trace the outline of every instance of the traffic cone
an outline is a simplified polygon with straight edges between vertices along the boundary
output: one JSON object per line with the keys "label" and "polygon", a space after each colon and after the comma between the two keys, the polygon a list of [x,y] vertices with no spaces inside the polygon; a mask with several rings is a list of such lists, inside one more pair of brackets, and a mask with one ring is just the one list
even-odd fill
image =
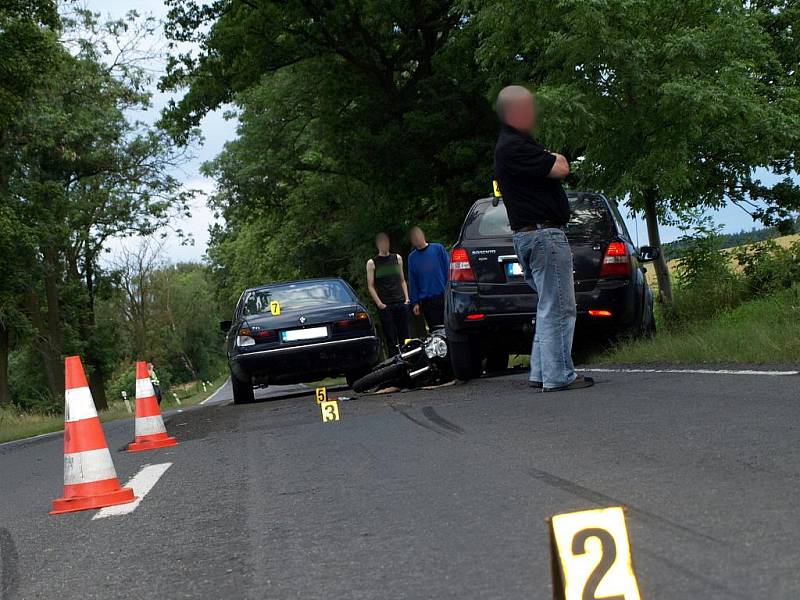
{"label": "traffic cone", "polygon": [[137,452],[177,445],[176,438],[168,436],[150,377],[146,362],[140,361],[136,363],[136,400],[135,423],[135,439],[127,448],[128,452]]}
{"label": "traffic cone", "polygon": [[65,418],[64,441],[64,497],[53,501],[51,515],[124,504],[136,500],[132,488],[121,488],[97,413],[79,356],[72,356],[65,359]]}

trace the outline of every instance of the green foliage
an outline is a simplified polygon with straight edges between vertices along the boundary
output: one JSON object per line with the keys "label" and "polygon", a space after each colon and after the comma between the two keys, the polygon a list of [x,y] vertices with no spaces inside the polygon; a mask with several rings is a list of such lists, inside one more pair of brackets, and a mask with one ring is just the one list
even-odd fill
{"label": "green foliage", "polygon": [[732,269],[729,258],[722,250],[719,230],[708,221],[701,219],[695,234],[680,237],[681,249],[678,259],[678,284],[674,306],[666,315],[668,326],[710,318],[739,304],[745,297],[744,283],[739,275]]}
{"label": "green foliage", "polygon": [[427,226],[430,239],[452,241],[468,205],[490,191],[491,154],[497,127],[486,93],[485,73],[475,67],[476,30],[452,1],[432,0],[413,4],[392,0],[355,3],[262,2],[255,6],[236,1],[200,7],[196,2],[174,0],[168,30],[173,39],[201,42],[200,55],[176,56],[162,85],[170,89],[189,87],[185,97],[167,112],[164,119],[179,139],[209,110],[233,100],[239,120],[239,135],[206,170],[220,183],[213,207],[226,219],[227,228],[215,230],[209,253],[229,307],[245,286],[274,280],[337,273],[363,289],[365,261],[375,252],[372,243],[376,231],[388,230],[401,253],[407,251],[406,232],[413,223]]}
{"label": "green foliage", "polygon": [[696,322],[681,328],[661,332],[653,339],[629,342],[610,352],[594,359],[598,362],[616,364],[679,363],[697,364],[710,363],[777,364],[795,364],[800,362],[800,320],[797,315],[800,308],[800,285],[745,302],[737,307],[719,313],[716,317]]}
{"label": "green foliage", "polygon": [[767,294],[790,287],[800,281],[800,242],[795,242],[788,248],[781,247],[773,241],[768,241],[740,248],[734,255],[743,272],[749,293],[754,296]]}
{"label": "green foliage", "polygon": [[[565,148],[570,156],[583,158],[577,168],[580,185],[599,189],[640,209],[649,190],[660,198],[662,212],[697,207],[715,208],[728,201],[743,203],[761,199],[771,204],[760,216],[785,217],[800,206],[800,188],[788,178],[769,188],[753,177],[753,169],[762,166],[783,174],[798,166],[796,149],[800,144],[800,97],[795,79],[800,45],[790,49],[782,35],[796,36],[790,21],[769,18],[766,11],[788,12],[783,3],[747,3],[731,0],[644,0],[525,2],[492,0],[472,2],[483,38],[477,55],[493,75],[495,89],[508,81],[523,80],[534,83],[545,114],[542,135],[551,148]],[[775,30],[764,27],[767,20]]]}

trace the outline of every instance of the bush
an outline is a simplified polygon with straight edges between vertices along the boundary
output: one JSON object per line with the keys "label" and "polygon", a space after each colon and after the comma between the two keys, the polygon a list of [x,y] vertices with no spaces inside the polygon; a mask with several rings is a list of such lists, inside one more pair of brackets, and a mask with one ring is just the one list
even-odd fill
{"label": "bush", "polygon": [[796,242],[788,248],[783,248],[775,242],[770,240],[743,247],[737,250],[734,255],[743,272],[748,292],[750,296],[760,296],[789,288],[796,283],[800,282],[800,242]]}
{"label": "bush", "polygon": [[746,297],[746,287],[742,278],[732,268],[728,256],[721,250],[721,239],[717,228],[701,223],[698,229],[699,235],[684,235],[679,240],[681,247],[678,261],[674,307],[667,316],[667,325],[687,322],[710,318],[741,303]]}

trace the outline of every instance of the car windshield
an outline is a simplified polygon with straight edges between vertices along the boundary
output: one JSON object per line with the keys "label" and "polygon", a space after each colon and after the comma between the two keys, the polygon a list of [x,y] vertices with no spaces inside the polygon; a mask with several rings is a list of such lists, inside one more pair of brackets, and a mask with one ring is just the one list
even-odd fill
{"label": "car windshield", "polygon": [[[611,217],[605,202],[601,196],[595,195],[584,195],[582,196],[569,196],[571,215],[570,220],[566,227],[567,236],[574,238],[591,238],[606,237],[610,235],[612,231]],[[470,213],[466,220],[465,231],[465,239],[498,238],[511,237],[512,233],[509,223],[505,206],[502,202],[496,207],[489,202],[478,204]]]}
{"label": "car windshield", "polygon": [[270,312],[271,302],[278,301],[282,310],[302,310],[317,306],[328,305],[348,304],[354,302],[354,298],[345,284],[340,281],[332,280],[330,281],[312,281],[281,284],[248,291],[245,296],[242,303],[242,316],[250,316]]}

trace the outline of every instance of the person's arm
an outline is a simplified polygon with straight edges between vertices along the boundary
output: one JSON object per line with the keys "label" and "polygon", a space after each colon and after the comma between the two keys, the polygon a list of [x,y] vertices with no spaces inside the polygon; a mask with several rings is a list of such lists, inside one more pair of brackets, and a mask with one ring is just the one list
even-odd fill
{"label": "person's arm", "polygon": [[401,286],[404,294],[406,304],[410,304],[409,292],[403,269],[403,262],[402,258],[398,253],[397,258],[400,269]]}
{"label": "person's arm", "polygon": [[386,305],[381,300],[375,287],[375,267],[374,262],[371,258],[366,265],[368,290],[376,305],[379,310],[385,309]]}
{"label": "person's arm", "polygon": [[412,306],[412,311],[417,317],[420,313],[420,309],[418,297],[419,291],[419,286],[417,280],[418,275],[416,267],[409,254],[408,262],[410,293],[410,299]]}
{"label": "person's arm", "polygon": [[550,171],[547,176],[549,178],[563,180],[570,174],[570,168],[569,163],[563,155],[556,153],[551,154],[556,157],[556,159]]}

